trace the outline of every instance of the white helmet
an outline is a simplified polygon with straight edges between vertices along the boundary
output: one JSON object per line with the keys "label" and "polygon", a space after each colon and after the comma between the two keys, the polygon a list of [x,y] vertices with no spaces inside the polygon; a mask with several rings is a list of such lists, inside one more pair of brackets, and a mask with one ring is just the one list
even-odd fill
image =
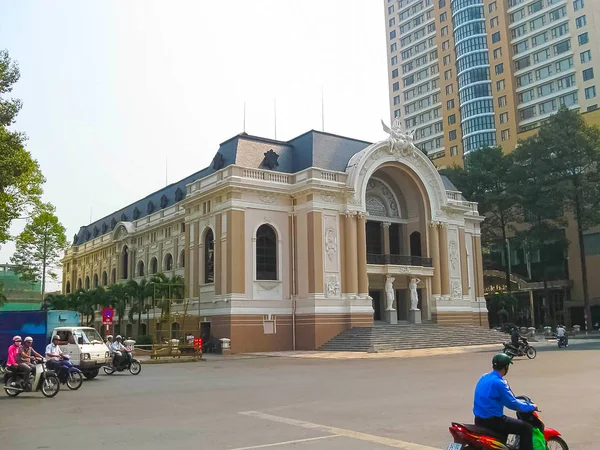
{"label": "white helmet", "polygon": [[29,336],[27,336],[26,338],[25,336],[24,342],[33,342],[33,338]]}
{"label": "white helmet", "polygon": [[114,338],[117,340],[122,339],[122,336],[120,335],[118,335]]}

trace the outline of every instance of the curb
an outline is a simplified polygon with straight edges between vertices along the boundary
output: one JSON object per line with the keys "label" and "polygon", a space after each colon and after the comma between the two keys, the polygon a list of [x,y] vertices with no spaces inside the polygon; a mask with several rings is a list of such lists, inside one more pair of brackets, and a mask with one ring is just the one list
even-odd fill
{"label": "curb", "polygon": [[207,360],[203,358],[194,358],[178,359],[172,358],[174,359],[157,359],[139,360],[143,365],[147,365],[170,364],[174,364],[193,363]]}

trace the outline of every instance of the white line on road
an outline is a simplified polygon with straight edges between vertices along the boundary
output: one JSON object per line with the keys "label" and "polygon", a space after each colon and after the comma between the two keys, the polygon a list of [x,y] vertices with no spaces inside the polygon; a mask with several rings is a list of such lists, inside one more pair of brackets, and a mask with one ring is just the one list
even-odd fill
{"label": "white line on road", "polygon": [[405,450],[439,450],[439,449],[427,446],[369,434],[345,429],[327,426],[284,417],[267,414],[256,411],[239,412],[243,415],[299,427],[309,429],[330,433],[337,436],[342,436],[364,441],[384,445],[389,447],[398,448]]}
{"label": "white line on road", "polygon": [[231,450],[246,450],[266,448],[286,445],[306,442],[333,438],[342,437],[339,435],[330,435],[324,436],[311,438],[299,439],[297,440],[285,441],[274,443],[254,446],[238,448]]}

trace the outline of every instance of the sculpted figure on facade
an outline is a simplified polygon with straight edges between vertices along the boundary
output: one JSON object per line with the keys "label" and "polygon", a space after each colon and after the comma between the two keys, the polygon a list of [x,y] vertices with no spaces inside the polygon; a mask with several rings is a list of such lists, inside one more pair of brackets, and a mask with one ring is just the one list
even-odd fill
{"label": "sculpted figure on facade", "polygon": [[413,143],[413,134],[407,132],[402,129],[401,120],[397,117],[392,124],[391,128],[386,125],[383,121],[381,121],[384,131],[389,134],[388,143],[389,141],[389,150],[390,154],[397,152],[404,156],[414,156],[415,147]]}
{"label": "sculpted figure on facade", "polygon": [[388,311],[392,311],[394,310],[393,306],[395,298],[395,295],[393,285],[395,278],[388,275],[386,278],[385,289],[387,304],[386,310]]}
{"label": "sculpted figure on facade", "polygon": [[411,278],[409,284],[410,295],[411,301],[411,311],[417,311],[419,310],[418,305],[418,297],[417,286],[420,282],[421,280],[417,278]]}

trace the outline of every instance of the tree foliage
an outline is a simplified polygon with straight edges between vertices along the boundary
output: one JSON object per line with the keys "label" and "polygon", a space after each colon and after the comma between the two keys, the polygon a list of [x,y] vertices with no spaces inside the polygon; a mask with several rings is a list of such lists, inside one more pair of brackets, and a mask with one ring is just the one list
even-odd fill
{"label": "tree foliage", "polygon": [[0,49],[0,245],[10,239],[9,230],[10,225],[13,220],[26,214],[30,207],[38,203],[42,192],[42,185],[45,181],[37,162],[25,148],[26,136],[22,133],[10,130],[6,128],[13,123],[21,107],[21,100],[6,97],[12,90],[14,84],[18,81],[20,74],[18,67],[11,59],[7,51]]}
{"label": "tree foliage", "polygon": [[18,236],[16,240],[16,251],[10,260],[17,266],[16,271],[23,280],[34,282],[41,281],[42,285],[42,297],[45,291],[46,278],[57,279],[56,270],[60,265],[60,258],[68,245],[65,233],[65,228],[59,221],[55,213],[55,208],[49,204],[40,204],[35,210],[24,229]]}
{"label": "tree foliage", "polygon": [[585,230],[600,224],[600,128],[586,124],[584,118],[577,112],[563,108],[542,125],[538,133],[524,141],[514,153],[515,168],[517,175],[520,200],[542,222],[554,221],[566,214],[570,214],[574,219],[577,226],[578,242],[582,272],[582,279],[584,310],[587,330],[591,330],[592,325],[583,234]]}
{"label": "tree foliage", "polygon": [[0,306],[3,306],[8,300],[4,293],[3,294],[3,289],[4,287],[2,282],[0,282]]}

